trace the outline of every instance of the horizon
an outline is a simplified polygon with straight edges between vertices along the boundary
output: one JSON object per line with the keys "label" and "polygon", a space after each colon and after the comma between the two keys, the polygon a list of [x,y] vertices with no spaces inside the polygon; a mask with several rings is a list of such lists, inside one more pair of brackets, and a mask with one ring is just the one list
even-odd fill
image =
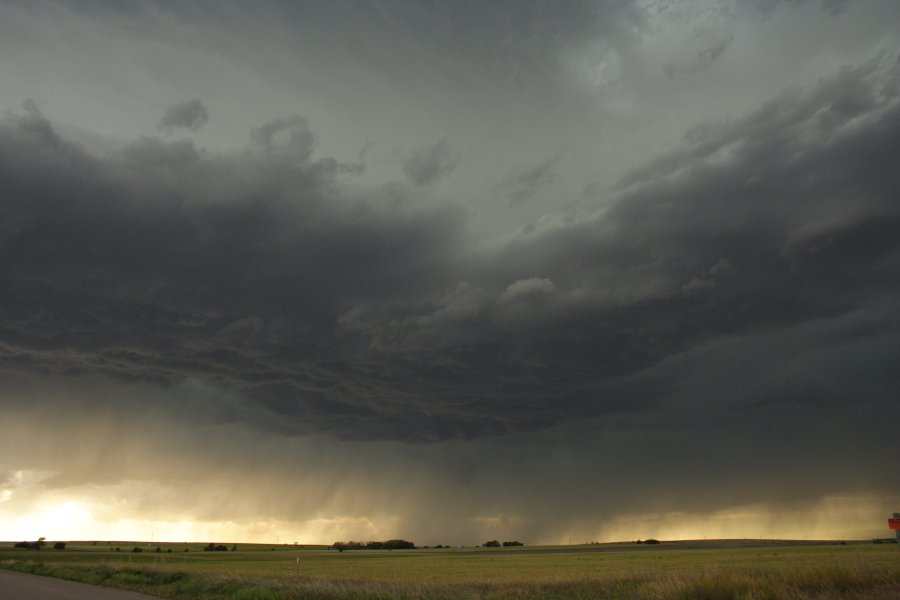
{"label": "horizon", "polygon": [[[710,544],[720,542],[753,542],[784,543],[800,545],[837,544],[868,544],[876,542],[898,543],[895,537],[879,537],[863,539],[754,538],[707,538],[661,539],[654,538],[608,541],[604,542],[590,541],[554,544],[531,544],[520,542],[513,546],[500,546],[499,549],[547,548],[564,547],[634,545],[648,543],[670,544],[697,543]],[[359,543],[382,542],[389,540],[336,540],[330,543],[276,542],[247,542],[231,540],[194,540],[190,541],[127,539],[61,539],[41,537],[45,544],[60,542],[76,545],[88,545],[95,547],[102,545],[123,544],[142,545],[146,547],[163,546],[184,546],[216,544],[228,546],[227,551],[233,551],[232,546],[250,546],[270,547],[285,549],[333,549],[337,543]],[[484,545],[497,539],[469,545],[463,544],[415,545],[414,550],[495,548]],[[0,544],[12,544],[24,541],[37,541],[37,539],[0,540]],[[349,551],[378,551],[382,549],[358,548]]]}
{"label": "horizon", "polygon": [[873,539],[887,534],[885,519],[900,508],[897,438],[900,383],[900,35],[900,3],[891,0],[497,1],[447,0],[385,3],[374,0],[219,2],[7,0],[0,7],[0,172],[0,538],[169,538],[296,541],[412,539],[424,545],[506,539],[553,545],[576,539]]}

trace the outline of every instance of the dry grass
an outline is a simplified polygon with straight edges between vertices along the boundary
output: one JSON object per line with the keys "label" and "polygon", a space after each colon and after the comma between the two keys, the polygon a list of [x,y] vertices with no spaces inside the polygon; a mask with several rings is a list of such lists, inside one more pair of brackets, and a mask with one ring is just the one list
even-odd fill
{"label": "dry grass", "polygon": [[[298,599],[371,600],[398,598],[412,600],[437,599],[490,600],[508,597],[525,600],[558,598],[640,600],[825,600],[900,597],[900,550],[897,546],[839,545],[831,546],[691,550],[662,548],[651,552],[548,551],[544,553],[508,552],[350,552],[341,554],[317,550],[248,551],[233,553],[188,553],[127,555],[90,549],[56,552],[0,551],[0,566],[16,570],[135,590],[175,599],[293,600]],[[294,576],[296,555],[302,556],[303,576]]]}

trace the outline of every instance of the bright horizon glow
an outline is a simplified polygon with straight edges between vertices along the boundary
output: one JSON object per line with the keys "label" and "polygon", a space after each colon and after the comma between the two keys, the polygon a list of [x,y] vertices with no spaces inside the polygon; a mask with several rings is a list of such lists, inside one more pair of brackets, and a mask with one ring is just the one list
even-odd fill
{"label": "bright horizon glow", "polygon": [[[135,541],[155,543],[205,543],[210,542],[317,545],[330,544],[339,540],[383,540],[398,536],[385,527],[366,517],[317,518],[302,522],[276,521],[233,522],[227,521],[156,520],[127,518],[105,521],[95,519],[95,512],[108,512],[110,507],[77,500],[44,502],[35,511],[14,515],[0,508],[0,541],[34,540],[43,537],[49,540],[116,541]],[[554,539],[524,540],[529,545],[578,544],[592,541],[617,542],[652,538],[664,540],[736,539],[861,540],[890,536],[886,526],[887,513],[876,498],[862,496],[825,498],[809,510],[774,513],[762,505],[740,506],[706,515],[675,512],[620,516],[601,528],[572,530]],[[442,540],[453,545],[477,545],[485,540]],[[474,517],[473,521],[490,524],[502,521],[504,516],[491,517]],[[432,540],[418,540],[413,533],[412,540],[421,546],[440,542]]]}

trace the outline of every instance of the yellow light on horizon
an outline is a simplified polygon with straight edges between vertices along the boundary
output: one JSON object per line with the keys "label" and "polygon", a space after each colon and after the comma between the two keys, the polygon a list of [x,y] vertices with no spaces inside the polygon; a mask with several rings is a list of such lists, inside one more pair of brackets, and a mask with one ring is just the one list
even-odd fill
{"label": "yellow light on horizon", "polygon": [[[182,518],[170,520],[154,519],[137,519],[128,514],[119,512],[125,502],[92,502],[82,499],[57,498],[46,501],[28,512],[15,512],[0,505],[0,541],[37,540],[40,536],[53,541],[94,540],[156,542],[160,543],[173,542],[286,543],[314,544],[329,543],[341,539],[375,539],[387,533],[367,517],[334,516],[329,518],[319,517],[303,521],[262,520],[242,521],[207,521]],[[100,520],[95,515],[106,516]]]}
{"label": "yellow light on horizon", "polygon": [[[15,491],[0,492],[0,541],[37,540],[40,536],[53,541],[93,540],[157,542],[299,543],[320,544],[343,540],[387,539],[411,527],[395,514],[354,515],[340,514],[319,514],[307,519],[289,520],[267,519],[203,520],[193,519],[190,508],[184,506],[168,518],[140,518],[141,510],[120,500],[117,494],[100,495],[94,490],[80,496],[67,496],[72,490],[52,490],[51,495],[30,505]],[[618,541],[653,538],[664,540],[716,538],[845,539],[865,539],[881,535],[891,499],[873,496],[830,496],[806,507],[788,509],[762,504],[738,506],[707,513],[674,512],[613,515],[600,526],[591,519],[574,523],[555,538],[528,539],[529,544],[568,543],[579,540]],[[509,536],[518,536],[532,523],[522,515],[478,515],[470,518],[459,534],[469,543],[499,529],[510,530]],[[434,543],[429,539],[420,539],[412,530],[408,535],[418,543]]]}
{"label": "yellow light on horizon", "polygon": [[27,540],[42,537],[59,540],[79,539],[79,535],[85,530],[85,524],[93,523],[90,507],[84,503],[76,501],[64,501],[42,505],[34,511],[27,513],[4,518],[2,537],[14,540]]}

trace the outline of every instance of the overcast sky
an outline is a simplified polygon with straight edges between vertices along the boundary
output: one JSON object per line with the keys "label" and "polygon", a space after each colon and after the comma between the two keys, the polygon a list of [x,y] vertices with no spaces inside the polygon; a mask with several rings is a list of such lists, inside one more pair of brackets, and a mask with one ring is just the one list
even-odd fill
{"label": "overcast sky", "polygon": [[1,0],[0,19],[0,537],[325,542],[401,537],[422,544],[477,544],[493,538],[542,543],[697,537],[865,538],[888,535],[885,519],[900,508],[897,432],[900,411],[900,4],[896,0],[467,1],[156,2]]}

